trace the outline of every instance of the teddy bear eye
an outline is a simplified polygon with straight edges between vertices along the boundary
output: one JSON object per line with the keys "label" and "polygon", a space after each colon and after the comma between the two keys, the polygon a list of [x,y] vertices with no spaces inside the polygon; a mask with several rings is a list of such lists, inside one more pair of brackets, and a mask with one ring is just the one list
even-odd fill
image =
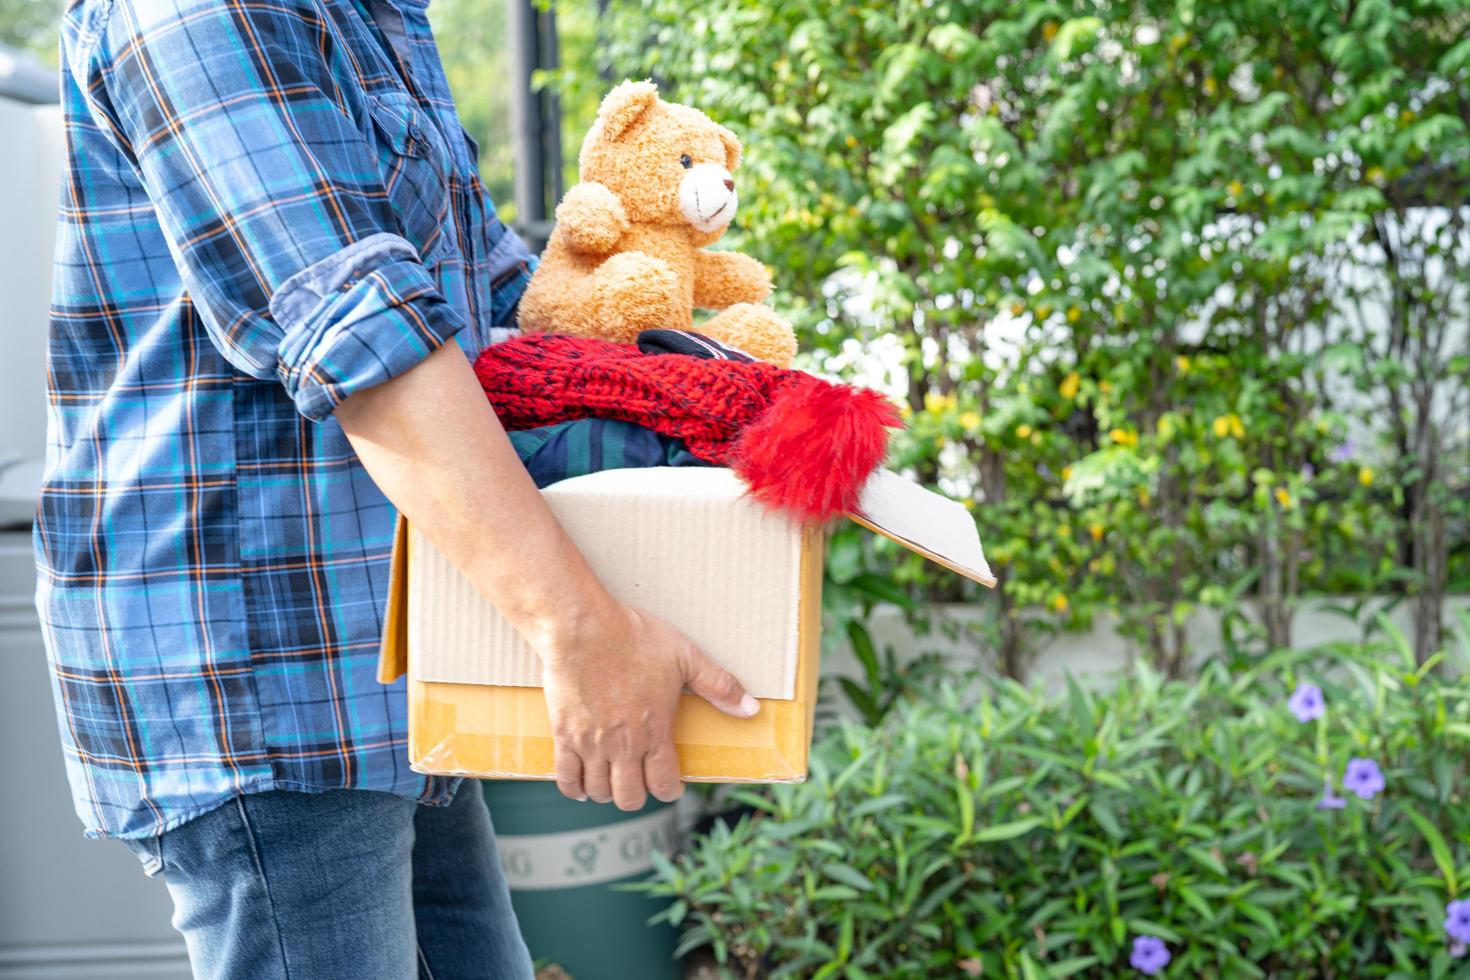
{"label": "teddy bear eye", "polygon": [[688,153],[680,156],[680,162],[683,168],[690,169],[693,163],[692,159]]}

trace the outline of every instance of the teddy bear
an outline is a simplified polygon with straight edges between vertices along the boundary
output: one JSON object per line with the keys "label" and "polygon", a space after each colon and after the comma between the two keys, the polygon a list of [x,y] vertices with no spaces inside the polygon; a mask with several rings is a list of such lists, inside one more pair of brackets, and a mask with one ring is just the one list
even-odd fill
{"label": "teddy bear", "polygon": [[640,330],[660,328],[692,329],[694,308],[720,311],[698,326],[699,332],[778,366],[789,367],[797,345],[790,325],[762,302],[772,289],[769,272],[756,260],[738,252],[706,250],[727,230],[738,203],[733,176],[743,148],[734,134],[694,108],[663,101],[651,81],[629,81],[616,86],[604,99],[579,155],[580,182],[568,190],[556,210],[554,231],[518,308],[521,329],[634,343]]}

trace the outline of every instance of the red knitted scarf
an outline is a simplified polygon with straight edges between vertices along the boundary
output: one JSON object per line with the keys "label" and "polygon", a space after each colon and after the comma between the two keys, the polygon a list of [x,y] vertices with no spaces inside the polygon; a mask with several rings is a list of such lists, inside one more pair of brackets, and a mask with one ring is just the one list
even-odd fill
{"label": "red knitted scarf", "polygon": [[877,392],[828,382],[807,373],[759,362],[747,363],[673,354],[644,354],[636,346],[536,332],[490,346],[476,360],[475,371],[500,420],[509,429],[522,429],[589,417],[625,420],[682,440],[697,458],[736,470],[760,501],[804,519],[823,521],[853,510],[864,481],[885,458],[889,428],[902,425],[894,406]]}

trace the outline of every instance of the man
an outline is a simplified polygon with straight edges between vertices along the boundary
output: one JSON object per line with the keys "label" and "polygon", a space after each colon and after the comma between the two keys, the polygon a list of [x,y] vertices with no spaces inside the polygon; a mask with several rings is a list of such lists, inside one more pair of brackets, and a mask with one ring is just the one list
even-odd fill
{"label": "man", "polygon": [[49,464],[37,514],[38,587],[68,768],[79,812],[90,835],[123,838],[169,886],[197,976],[267,978],[528,977],[530,969],[494,856],[491,825],[475,786],[414,774],[405,763],[405,692],[374,681],[395,506],[405,512],[519,629],[543,658],[561,792],[631,808],[681,792],[670,720],[684,685],[733,715],[751,715],[757,703],[667,623],[613,601],[550,515],[487,404],[466,359],[490,341],[491,326],[509,324],[534,261],[499,220],[476,175],[474,150],[460,128],[420,0],[77,0],[66,11],[62,47],[67,146],[49,359]]}

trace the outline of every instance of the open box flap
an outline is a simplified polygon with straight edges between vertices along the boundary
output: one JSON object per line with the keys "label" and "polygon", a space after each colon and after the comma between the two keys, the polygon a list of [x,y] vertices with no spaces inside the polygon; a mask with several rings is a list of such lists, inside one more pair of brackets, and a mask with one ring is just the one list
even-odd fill
{"label": "open box flap", "polygon": [[969,511],[962,505],[884,468],[880,468],[869,478],[861,493],[857,510],[848,515],[853,521],[894,541],[931,561],[993,589],[997,582],[984,556],[977,528]]}

